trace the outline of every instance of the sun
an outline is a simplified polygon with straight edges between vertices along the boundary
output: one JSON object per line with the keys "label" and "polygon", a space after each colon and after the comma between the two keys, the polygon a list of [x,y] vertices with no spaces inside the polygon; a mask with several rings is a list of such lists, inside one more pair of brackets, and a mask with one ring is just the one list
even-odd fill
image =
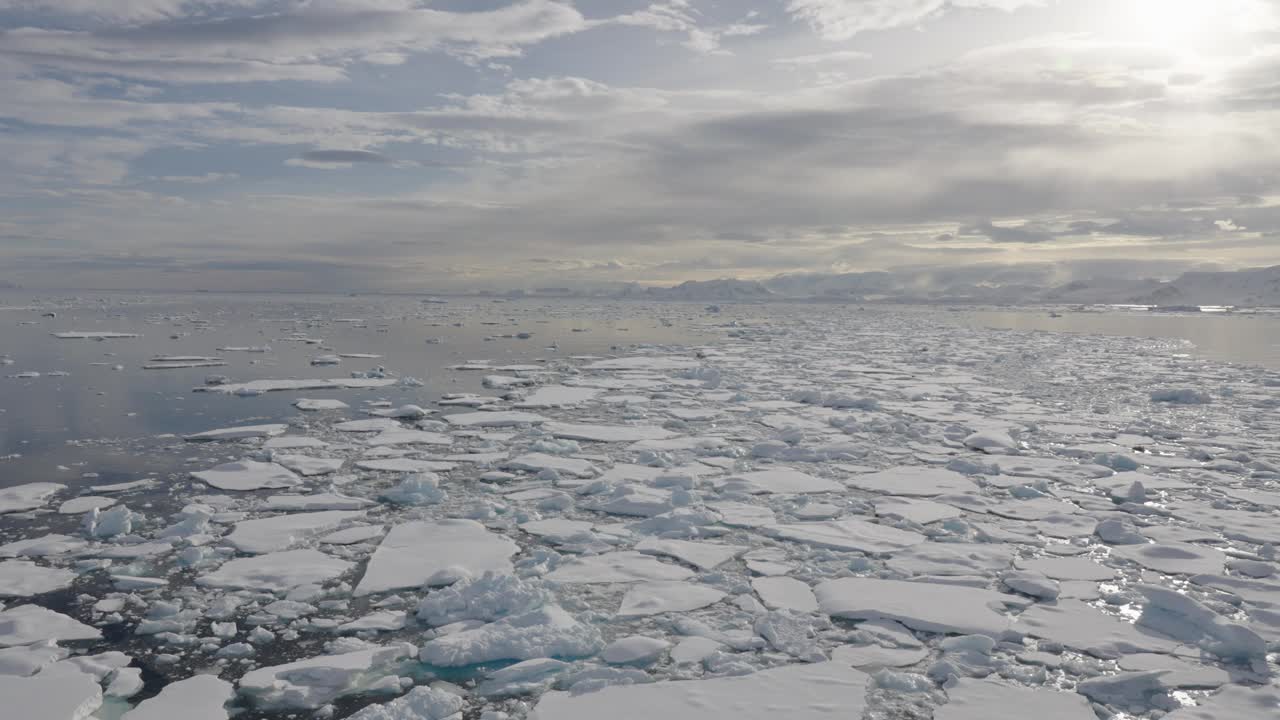
{"label": "sun", "polygon": [[1229,47],[1232,42],[1245,34],[1264,29],[1272,17],[1272,7],[1264,0],[1119,0],[1113,6],[1118,14],[1112,21],[1117,31],[1137,42],[1162,48],[1178,54],[1198,52]]}

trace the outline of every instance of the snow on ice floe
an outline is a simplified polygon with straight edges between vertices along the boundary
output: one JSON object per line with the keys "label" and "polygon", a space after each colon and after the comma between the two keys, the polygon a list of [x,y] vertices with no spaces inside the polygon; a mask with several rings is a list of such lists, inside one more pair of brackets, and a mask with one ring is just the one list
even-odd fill
{"label": "snow on ice floe", "polygon": [[694,573],[677,565],[662,562],[651,556],[633,551],[620,551],[584,557],[565,563],[547,575],[547,579],[558,582],[576,584],[611,583],[625,583],[656,580],[683,580],[692,577]]}
{"label": "snow on ice floe", "polygon": [[652,537],[648,537],[638,542],[634,549],[642,553],[669,556],[703,570],[709,570],[719,566],[737,557],[749,549],[745,546]]}
{"label": "snow on ice floe", "polygon": [[193,389],[199,392],[207,392],[236,395],[256,395],[268,392],[337,389],[367,389],[394,386],[400,381],[394,378],[335,378],[331,379],[262,379],[241,383],[231,383],[201,386]]}
{"label": "snow on ice floe", "polygon": [[0,514],[22,512],[43,508],[51,496],[66,489],[67,485],[45,482],[37,482],[0,488]]}
{"label": "snow on ice floe", "polygon": [[260,462],[246,459],[222,464],[209,469],[191,473],[193,477],[221,490],[242,491],[287,488],[301,484],[300,478],[291,471],[277,464]]}
{"label": "snow on ice floe", "polygon": [[102,688],[92,675],[72,669],[60,672],[46,671],[32,677],[17,677],[0,675],[0,698],[4,698],[5,716],[24,720],[90,720],[103,703]]}
{"label": "snow on ice floe", "polygon": [[272,437],[284,434],[289,427],[285,424],[264,424],[259,425],[224,428],[212,430],[185,436],[185,440],[194,442],[235,440]]}
{"label": "snow on ice floe", "polygon": [[92,339],[96,340],[136,338],[141,336],[134,333],[106,331],[65,331],[52,333],[53,336],[60,339]]}
{"label": "snow on ice floe", "polygon": [[36,605],[28,604],[13,607],[0,611],[0,647],[27,645],[48,640],[59,641],[95,640],[103,635],[98,629],[83,624],[71,617]]}
{"label": "snow on ice floe", "polygon": [[284,664],[259,668],[246,673],[238,683],[239,692],[250,699],[255,706],[271,709],[301,709],[314,710],[342,697],[364,693],[398,693],[400,686],[394,671],[400,662],[414,653],[416,648],[406,642],[338,654],[318,656]]}
{"label": "snow on ice floe", "polygon": [[517,545],[503,536],[490,531],[478,522],[462,519],[433,521],[414,521],[397,525],[388,532],[370,558],[364,574],[355,589],[355,595],[359,596],[427,585],[448,585],[459,579],[482,574],[487,571],[511,572],[511,558],[519,549]]}
{"label": "snow on ice floe", "polygon": [[740,676],[627,685],[614,685],[590,692],[576,693],[555,691],[545,694],[529,716],[530,720],[650,720],[655,717],[670,720],[707,720],[724,717],[746,720],[775,720],[781,716],[792,720],[825,720],[862,717],[870,677],[861,671],[834,662],[780,667]]}
{"label": "snow on ice floe", "polygon": [[82,514],[97,509],[105,509],[115,504],[118,499],[99,496],[86,495],[70,499],[62,503],[58,509],[58,514]]}
{"label": "snow on ice floe", "polygon": [[347,403],[337,399],[316,399],[302,398],[294,401],[293,405],[300,411],[314,412],[321,411],[337,411],[347,409],[350,407]]}
{"label": "snow on ice floe", "polygon": [[851,550],[873,554],[885,554],[924,543],[927,538],[921,534],[855,518],[836,521],[778,524],[765,528],[764,532],[769,536],[819,548],[839,550]]}
{"label": "snow on ice floe", "polygon": [[136,707],[122,716],[121,720],[169,720],[179,717],[189,720],[226,720],[229,716],[225,706],[235,694],[234,688],[231,684],[212,675],[196,675],[187,679],[168,684],[154,697],[143,701]]}
{"label": "snow on ice floe", "polygon": [[755,471],[728,476],[717,480],[722,489],[734,492],[750,494],[786,494],[841,492],[844,488],[840,483],[824,478],[817,477],[792,469],[783,468]]}
{"label": "snow on ice floe", "polygon": [[603,392],[601,389],[558,385],[540,386],[523,399],[515,403],[516,408],[552,408],[573,407],[593,400]]}
{"label": "snow on ice floe", "polygon": [[611,443],[662,440],[677,437],[677,433],[655,426],[627,425],[616,426],[580,423],[548,422],[541,427],[555,437],[564,439]]}
{"label": "snow on ice floe", "polygon": [[77,577],[73,571],[58,568],[43,567],[31,561],[21,560],[0,561],[0,597],[27,597],[60,589],[68,586]]}
{"label": "snow on ice floe", "polygon": [[998,637],[1011,627],[1012,617],[1001,610],[1003,606],[1018,607],[1030,604],[1021,598],[984,589],[964,586],[861,578],[845,578],[821,582],[814,590],[821,610],[834,617],[853,619],[892,619],[914,630],[938,633],[974,634]]}
{"label": "snow on ice floe", "polygon": [[986,720],[1006,715],[1015,708],[1019,716],[1041,720],[1097,720],[1092,708],[1086,697],[1075,693],[1044,689],[1033,689],[999,681],[964,678],[946,690],[947,702],[934,712],[934,720]]}
{"label": "snow on ice floe", "polygon": [[700,609],[718,602],[726,597],[726,593],[711,587],[695,583],[671,581],[639,582],[629,588],[623,598],[617,614],[619,618],[641,617],[671,612],[684,612]]}
{"label": "snow on ice floe", "polygon": [[903,466],[887,470],[872,473],[853,475],[844,480],[846,485],[867,491],[892,495],[920,497],[930,497],[954,493],[967,493],[977,491],[977,486],[969,478],[957,472],[945,469],[920,466]]}
{"label": "snow on ice floe", "polygon": [[303,585],[320,583],[339,577],[352,568],[352,563],[333,557],[312,549],[298,549],[230,560],[214,570],[203,574],[195,580],[198,585],[214,588],[251,589],[281,592]]}
{"label": "snow on ice floe", "polygon": [[222,539],[239,551],[250,554],[261,554],[284,550],[303,541],[308,537],[336,529],[340,526],[364,517],[364,511],[329,510],[317,512],[296,513],[242,521],[235,524],[234,529]]}
{"label": "snow on ice floe", "polygon": [[600,632],[593,626],[580,622],[559,606],[549,605],[518,615],[509,616],[480,627],[451,634],[426,642],[419,651],[419,659],[426,664],[443,667],[456,667],[503,660],[523,660],[542,657],[575,658],[593,655],[603,647]]}
{"label": "snow on ice floe", "polygon": [[461,427],[505,427],[523,425],[538,425],[550,420],[542,415],[521,411],[478,411],[466,413],[457,413],[443,416],[444,420],[453,425]]}
{"label": "snow on ice floe", "polygon": [[586,370],[658,371],[673,370],[680,370],[698,367],[700,364],[697,360],[690,358],[666,356],[638,356],[594,361],[584,366]]}

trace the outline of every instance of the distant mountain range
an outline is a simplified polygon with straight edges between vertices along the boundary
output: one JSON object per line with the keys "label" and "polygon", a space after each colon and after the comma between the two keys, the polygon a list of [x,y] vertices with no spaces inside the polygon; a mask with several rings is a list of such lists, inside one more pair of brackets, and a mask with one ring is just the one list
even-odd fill
{"label": "distant mountain range", "polygon": [[671,287],[646,287],[634,284],[623,287],[615,297],[626,298],[709,302],[730,301],[808,300],[859,302],[887,301],[892,302],[1011,304],[1134,304],[1168,306],[1223,305],[1247,307],[1280,306],[1280,266],[1233,271],[1211,272],[1188,272],[1171,281],[1110,275],[1055,285],[1047,282],[1044,273],[1023,270],[990,268],[980,274],[970,269],[941,272],[937,269],[834,274],[813,273],[780,275],[764,280],[723,279],[685,282]]}

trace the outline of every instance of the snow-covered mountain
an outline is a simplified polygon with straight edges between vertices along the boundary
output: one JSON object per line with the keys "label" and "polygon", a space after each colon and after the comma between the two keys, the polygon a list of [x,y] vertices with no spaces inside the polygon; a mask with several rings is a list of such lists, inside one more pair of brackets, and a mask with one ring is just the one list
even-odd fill
{"label": "snow-covered mountain", "polygon": [[1188,272],[1171,282],[1163,284],[1148,294],[1135,299],[1140,303],[1162,305],[1231,305],[1252,307],[1257,306],[1280,306],[1280,265],[1271,267],[1249,269],[1231,272]]}
{"label": "snow-covered mountain", "polygon": [[860,302],[875,301],[940,303],[1027,304],[1064,304],[1127,303],[1172,306],[1191,305],[1280,306],[1280,266],[1221,272],[1190,271],[1170,281],[1114,273],[1075,279],[1063,284],[1048,267],[1008,268],[919,269],[835,274],[813,273],[782,274],[762,281],[727,279],[687,282],[668,288],[629,285],[616,294],[620,297],[662,300],[711,301],[815,300]]}

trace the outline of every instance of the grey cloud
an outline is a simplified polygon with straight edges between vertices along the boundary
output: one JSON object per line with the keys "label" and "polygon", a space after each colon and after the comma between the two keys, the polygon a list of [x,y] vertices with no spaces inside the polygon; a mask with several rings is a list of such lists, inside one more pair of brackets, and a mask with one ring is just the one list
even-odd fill
{"label": "grey cloud", "polygon": [[364,163],[390,163],[394,161],[389,157],[377,152],[358,150],[344,150],[333,149],[329,150],[314,150],[305,152],[299,157],[305,161],[314,163],[333,164]]}

